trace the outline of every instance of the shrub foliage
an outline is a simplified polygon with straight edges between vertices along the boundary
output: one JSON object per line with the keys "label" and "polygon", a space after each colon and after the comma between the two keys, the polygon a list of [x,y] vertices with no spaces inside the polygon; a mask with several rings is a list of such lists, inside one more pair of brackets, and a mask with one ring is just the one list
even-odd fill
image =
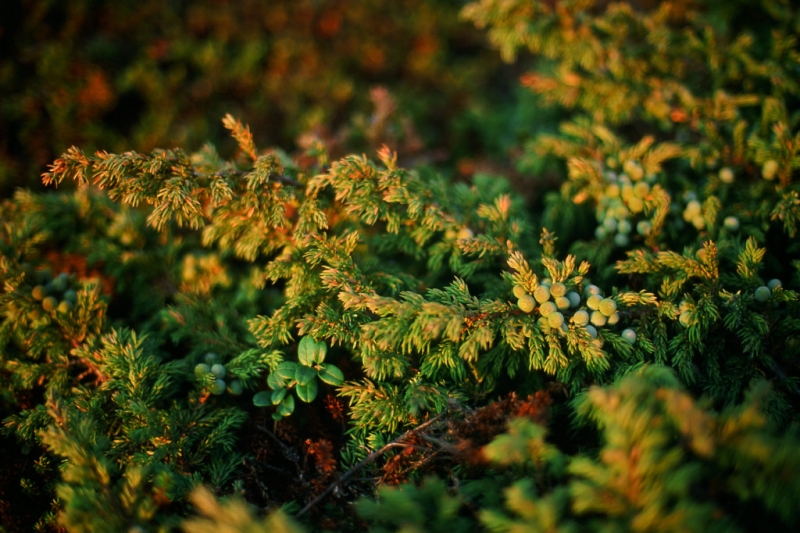
{"label": "shrub foliage", "polygon": [[[296,531],[308,529],[399,531],[678,531],[794,529],[800,520],[800,435],[797,428],[800,387],[800,251],[796,239],[800,216],[797,40],[800,10],[778,0],[758,5],[631,2],[483,0],[466,5],[461,15],[485,31],[504,59],[525,62],[521,85],[535,96],[543,122],[519,152],[518,165],[538,201],[498,174],[477,172],[468,180],[453,180],[424,165],[406,169],[388,144],[367,155],[334,156],[324,137],[312,138],[299,156],[257,146],[250,128],[229,114],[222,121],[239,150],[227,160],[210,143],[194,153],[175,149],[116,153],[69,148],[42,177],[46,186],[76,183],[69,191],[38,194],[21,190],[2,203],[0,331],[4,442],[19,448],[8,476],[43,509],[31,522],[37,530],[102,531]],[[4,481],[0,516],[11,516],[8,480]]]}

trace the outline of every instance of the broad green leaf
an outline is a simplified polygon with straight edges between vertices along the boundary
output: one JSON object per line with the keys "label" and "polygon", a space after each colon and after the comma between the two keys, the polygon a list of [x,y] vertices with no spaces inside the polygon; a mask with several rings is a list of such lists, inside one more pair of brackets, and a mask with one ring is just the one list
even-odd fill
{"label": "broad green leaf", "polygon": [[288,381],[294,380],[297,369],[300,366],[296,363],[291,361],[285,361],[280,363],[277,367],[275,371],[283,380]]}
{"label": "broad green leaf", "polygon": [[287,386],[286,380],[279,376],[277,372],[271,372],[267,378],[267,384],[271,389],[276,390]]}
{"label": "broad green leaf", "polygon": [[298,385],[306,385],[312,381],[314,381],[317,375],[317,373],[314,368],[312,368],[305,366],[298,366],[294,378],[297,381]]}
{"label": "broad green leaf", "polygon": [[271,396],[271,391],[260,391],[253,396],[253,405],[260,407],[266,407],[272,405]]}
{"label": "broad green leaf", "polygon": [[284,388],[280,388],[272,391],[271,396],[271,404],[275,405],[279,404],[283,400],[287,393],[288,389]]}
{"label": "broad green leaf", "polygon": [[278,404],[277,413],[282,416],[287,416],[291,415],[295,407],[295,403],[293,395],[288,395]]}
{"label": "broad green leaf", "polygon": [[299,384],[296,388],[297,396],[303,401],[307,403],[311,402],[316,398],[318,390],[318,385],[316,379],[315,379],[304,385]]}
{"label": "broad green leaf", "polygon": [[321,364],[317,374],[322,381],[333,386],[338,386],[342,384],[344,380],[344,376],[341,370],[333,364]]}
{"label": "broad green leaf", "polygon": [[298,347],[298,359],[300,363],[308,367],[322,363],[324,361],[327,350],[327,346],[325,342],[318,342],[309,336],[305,336],[300,340]]}

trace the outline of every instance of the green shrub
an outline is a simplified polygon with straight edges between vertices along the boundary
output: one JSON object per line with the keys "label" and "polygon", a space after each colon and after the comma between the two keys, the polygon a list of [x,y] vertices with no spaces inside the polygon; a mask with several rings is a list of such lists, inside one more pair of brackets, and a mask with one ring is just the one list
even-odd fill
{"label": "green shrub", "polygon": [[470,181],[452,180],[424,166],[405,170],[392,148],[334,159],[321,138],[296,157],[258,147],[249,128],[229,114],[222,120],[239,150],[227,160],[210,144],[193,153],[180,149],[91,154],[72,146],[42,176],[46,186],[77,181],[75,191],[41,194],[20,191],[2,204],[2,355],[4,437],[39,466],[22,486],[58,502],[37,518],[40,531],[59,523],[71,530],[258,531],[310,529],[441,530],[734,530],[797,528],[800,321],[797,226],[800,219],[796,37],[800,12],[784,2],[710,4],[702,9],[688,3],[527,2],[486,0],[467,5],[461,14],[484,29],[508,60],[522,49],[534,53],[533,70],[521,78],[549,119],[567,117],[556,132],[546,124],[525,144],[518,166],[538,172],[525,183],[541,201],[532,201],[502,176],[477,172]]}

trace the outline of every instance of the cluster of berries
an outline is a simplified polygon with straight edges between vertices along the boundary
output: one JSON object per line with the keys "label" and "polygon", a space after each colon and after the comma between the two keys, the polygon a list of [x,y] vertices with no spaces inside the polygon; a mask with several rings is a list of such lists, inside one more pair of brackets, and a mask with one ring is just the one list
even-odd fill
{"label": "cluster of berries", "polygon": [[[602,344],[596,328],[619,323],[620,318],[616,301],[602,296],[602,291],[595,285],[588,285],[584,292],[585,301],[577,291],[569,291],[564,283],[543,279],[530,295],[522,286],[516,285],[512,291],[518,300],[517,305],[524,313],[532,313],[538,307],[539,318],[538,325],[545,332],[555,329],[565,334],[568,330],[566,314],[572,324],[585,329],[598,345]],[[636,333],[631,329],[625,329],[621,335],[632,344],[636,341]]]}
{"label": "cluster of berries", "polygon": [[634,228],[639,235],[646,236],[651,230],[652,226],[649,220],[643,217],[645,206],[645,200],[651,191],[651,186],[656,179],[655,175],[646,176],[642,167],[636,162],[629,160],[623,164],[623,173],[618,174],[612,171],[604,172],[607,184],[603,193],[598,199],[596,218],[598,225],[595,231],[595,236],[599,241],[612,237],[615,244],[620,247],[627,247]]}
{"label": "cluster of berries", "polygon": [[684,221],[691,224],[698,230],[703,230],[706,226],[706,222],[703,214],[702,205],[698,199],[696,193],[693,191],[689,191],[683,195],[686,202],[682,213],[682,217]]}
{"label": "cluster of berries", "polygon": [[754,297],[756,301],[761,302],[765,302],[769,300],[773,291],[777,289],[782,288],[782,282],[778,279],[773,279],[768,282],[766,286],[760,286],[754,290]]}
{"label": "cluster of berries", "polygon": [[227,376],[227,371],[224,365],[219,362],[219,358],[217,354],[212,352],[207,352],[204,357],[204,362],[196,365],[194,371],[196,378],[202,382],[210,382],[208,391],[215,395],[221,395],[227,390],[230,394],[238,396],[243,392],[243,385],[239,379],[233,379],[227,384],[224,378]]}
{"label": "cluster of berries", "polygon": [[74,282],[73,276],[65,272],[60,273],[59,275],[54,277],[52,271],[48,269],[43,269],[36,272],[36,277],[37,285],[32,288],[31,295],[34,299],[41,302],[42,309],[49,313],[55,313],[66,314],[72,311],[77,301],[77,291],[73,288]]}
{"label": "cluster of berries", "polygon": [[[779,169],[779,163],[773,159],[769,159],[764,162],[762,166],[762,178],[768,181],[774,180],[778,173]],[[723,167],[719,172],[719,178],[723,183],[730,184],[735,181],[735,176],[733,170],[728,167]],[[723,225],[729,230],[733,232],[738,231],[740,224],[739,219],[734,216],[728,216],[723,220]]]}
{"label": "cluster of berries", "polygon": [[[690,223],[698,230],[704,229],[706,225],[701,204],[698,200],[695,191],[689,191],[684,194],[685,204],[682,213],[683,221]],[[780,170],[779,163],[773,159],[769,159],[763,163],[761,172],[763,179],[769,181],[774,180]],[[728,185],[735,183],[736,177],[733,169],[727,166],[721,168],[718,172],[719,181]],[[731,215],[724,218],[723,225],[726,229],[732,232],[737,232],[740,227],[740,220],[735,216]]]}
{"label": "cluster of berries", "polygon": [[[694,191],[688,191],[683,194],[684,201],[682,211],[680,202],[673,203],[673,212],[680,212],[683,219],[678,221],[680,227],[684,222],[692,225],[696,229],[700,231],[706,228],[706,220],[704,214],[703,207]],[[723,221],[724,228],[732,232],[737,232],[740,227],[740,220],[735,216],[727,216]],[[720,175],[724,176],[726,170],[732,172],[727,166],[720,171]]]}

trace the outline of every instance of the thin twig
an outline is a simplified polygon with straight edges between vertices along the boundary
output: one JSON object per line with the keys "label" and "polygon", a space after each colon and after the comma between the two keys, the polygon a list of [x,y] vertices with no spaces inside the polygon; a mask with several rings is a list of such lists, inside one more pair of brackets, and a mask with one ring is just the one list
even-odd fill
{"label": "thin twig", "polygon": [[[254,482],[258,487],[260,489],[262,498],[263,498],[264,502],[269,502],[269,492],[268,488],[261,480],[252,461],[245,459],[244,463],[249,470],[252,476],[253,476]],[[270,467],[270,465],[266,465],[264,466]]]}
{"label": "thin twig", "polygon": [[442,418],[446,412],[446,409],[429,420],[407,431],[397,438],[372,453],[333,482],[323,492],[318,495],[295,515],[299,518],[328,495],[339,485],[345,481],[362,468],[368,464],[374,461],[390,448],[403,446],[402,441],[421,430],[431,425]]}
{"label": "thin twig", "polygon": [[275,434],[263,425],[256,425],[256,428],[271,437],[281,448],[285,458],[294,463],[298,473],[302,473],[302,470],[299,464],[299,458],[296,452],[279,439]]}
{"label": "thin twig", "polygon": [[[441,450],[436,450],[432,453],[424,456],[419,460],[410,465],[405,471],[410,472],[417,470],[422,466],[432,461],[439,453],[440,455]],[[389,473],[385,473],[381,478],[381,482],[385,481],[388,474]]]}
{"label": "thin twig", "polygon": [[421,435],[421,438],[426,441],[436,445],[442,450],[453,455],[457,455],[460,451],[458,447],[453,444],[438,438],[433,437],[428,435]]}

